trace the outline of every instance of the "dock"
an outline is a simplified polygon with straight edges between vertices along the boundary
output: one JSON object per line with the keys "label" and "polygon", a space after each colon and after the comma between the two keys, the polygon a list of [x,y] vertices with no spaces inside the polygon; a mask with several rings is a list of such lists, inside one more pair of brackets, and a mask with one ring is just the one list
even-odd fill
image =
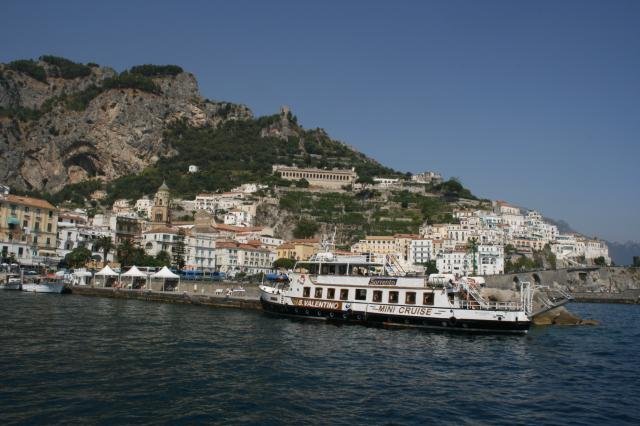
{"label": "dock", "polygon": [[91,297],[101,297],[119,299],[133,299],[154,302],[199,305],[220,308],[226,308],[252,310],[262,310],[261,305],[258,297],[253,295],[241,296],[235,296],[204,294],[181,292],[166,292],[150,290],[139,290],[123,289],[83,286],[73,286],[71,289],[72,294]]}

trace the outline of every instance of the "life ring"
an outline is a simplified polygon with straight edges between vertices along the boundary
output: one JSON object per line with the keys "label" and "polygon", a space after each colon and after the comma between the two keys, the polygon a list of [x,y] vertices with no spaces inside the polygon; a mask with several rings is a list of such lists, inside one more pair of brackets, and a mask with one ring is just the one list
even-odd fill
{"label": "life ring", "polygon": [[306,276],[303,274],[302,273],[298,279],[298,282],[302,284],[306,281]]}
{"label": "life ring", "polygon": [[455,326],[457,324],[457,320],[455,316],[453,316],[448,319],[448,324],[451,326]]}

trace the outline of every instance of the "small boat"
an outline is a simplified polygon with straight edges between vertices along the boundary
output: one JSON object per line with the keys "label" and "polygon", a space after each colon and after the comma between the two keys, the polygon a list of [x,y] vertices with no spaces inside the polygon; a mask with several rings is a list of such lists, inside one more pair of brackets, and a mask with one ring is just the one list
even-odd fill
{"label": "small boat", "polygon": [[48,277],[30,276],[25,278],[25,282],[22,283],[22,291],[38,293],[53,293],[62,294],[66,289],[66,285],[63,278],[54,276]]}
{"label": "small boat", "polygon": [[17,275],[7,275],[6,278],[5,282],[0,283],[0,290],[21,290],[21,280],[19,276]]}
{"label": "small boat", "polygon": [[528,284],[522,289],[519,302],[495,302],[484,299],[479,292],[483,279],[469,277],[457,278],[453,275],[435,274],[428,277],[411,277],[401,273],[389,260],[375,261],[367,256],[352,255],[346,256],[325,252],[316,254],[306,261],[299,261],[284,282],[277,281],[260,285],[262,307],[266,313],[282,316],[319,319],[325,321],[389,327],[406,327],[443,330],[526,334],[531,324],[531,289]]}

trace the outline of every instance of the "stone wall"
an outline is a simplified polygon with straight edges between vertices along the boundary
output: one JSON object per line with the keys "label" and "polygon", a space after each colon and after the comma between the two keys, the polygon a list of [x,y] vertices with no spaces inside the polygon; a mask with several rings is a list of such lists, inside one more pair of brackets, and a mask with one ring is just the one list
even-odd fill
{"label": "stone wall", "polygon": [[517,282],[527,281],[534,283],[564,290],[574,293],[620,293],[630,290],[640,289],[640,268],[618,267],[605,267],[601,268],[575,268],[500,275],[486,277],[487,286],[505,289],[515,289]]}

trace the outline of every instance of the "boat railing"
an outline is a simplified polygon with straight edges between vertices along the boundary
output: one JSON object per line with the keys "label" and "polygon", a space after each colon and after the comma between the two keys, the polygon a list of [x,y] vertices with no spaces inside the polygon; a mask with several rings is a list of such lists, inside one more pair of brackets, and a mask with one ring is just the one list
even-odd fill
{"label": "boat railing", "polygon": [[485,303],[481,304],[474,300],[465,300],[460,302],[460,306],[462,309],[479,310],[506,311],[520,311],[524,309],[523,303],[517,302],[503,302],[485,301]]}

